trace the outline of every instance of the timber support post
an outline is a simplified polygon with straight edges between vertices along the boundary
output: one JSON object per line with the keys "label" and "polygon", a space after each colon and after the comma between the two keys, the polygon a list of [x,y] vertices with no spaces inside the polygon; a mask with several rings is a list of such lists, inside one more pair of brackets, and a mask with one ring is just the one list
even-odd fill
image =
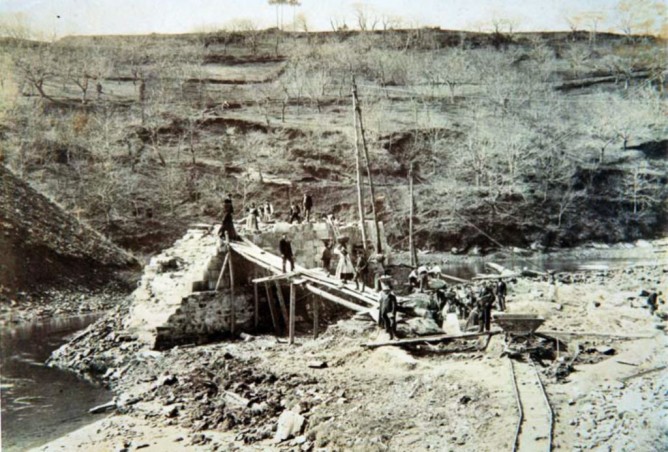
{"label": "timber support post", "polygon": [[280,328],[279,323],[271,295],[270,291],[269,284],[265,282],[264,284],[265,286],[266,294],[273,326],[276,334],[280,336]]}
{"label": "timber support post", "polygon": [[409,191],[410,203],[409,226],[409,245],[410,263],[411,267],[417,267],[418,265],[417,253],[416,252],[414,240],[414,200],[413,185],[414,181],[413,170],[413,162],[411,161],[409,172]]}
{"label": "timber support post", "polygon": [[236,308],[234,286],[234,275],[232,257],[232,250],[230,244],[229,235],[226,231],[226,241],[228,249],[227,258],[229,267],[230,279],[230,331],[232,336],[234,336],[236,331]]}
{"label": "timber support post", "polygon": [[254,326],[255,330],[257,330],[259,323],[259,303],[258,284],[256,283],[253,284],[254,290]]}
{"label": "timber support post", "polygon": [[277,291],[277,295],[282,316],[287,327],[289,324],[289,317],[282,291],[280,283],[277,281],[275,281],[275,286]]}
{"label": "timber support post", "polygon": [[357,89],[354,76],[352,80],[353,88],[353,99],[355,112],[359,125],[364,158],[368,180],[369,180],[369,189],[371,200],[372,213],[376,236],[375,250],[378,254],[382,252],[380,232],[377,215],[375,201],[375,192],[371,170],[369,157],[365,135],[361,110],[357,94]]}
{"label": "timber support post", "polygon": [[296,289],[295,284],[291,283],[290,286],[290,297],[289,328],[289,344],[292,345],[294,344],[295,330],[295,315],[296,293]]}
{"label": "timber support post", "polygon": [[359,144],[359,133],[357,119],[358,119],[357,112],[357,99],[355,79],[353,74],[352,78],[353,82],[352,95],[353,117],[353,121],[355,141],[355,156],[356,178],[357,199],[358,203],[358,210],[361,232],[363,246],[366,251],[367,245],[365,222],[364,205],[363,192],[361,176],[361,168]]}
{"label": "timber support post", "polygon": [[319,308],[320,302],[316,296],[311,295],[313,316],[313,339],[317,339],[318,335],[319,321]]}

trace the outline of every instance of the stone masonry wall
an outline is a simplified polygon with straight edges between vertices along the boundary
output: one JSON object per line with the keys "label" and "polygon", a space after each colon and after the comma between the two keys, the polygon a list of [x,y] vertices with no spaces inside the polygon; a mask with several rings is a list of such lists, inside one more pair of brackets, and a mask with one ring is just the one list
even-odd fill
{"label": "stone masonry wall", "polygon": [[[157,333],[154,348],[159,350],[168,348],[180,344],[205,342],[226,336],[230,332],[231,318],[231,305],[232,299],[229,289],[216,292],[209,292],[195,293],[183,299],[180,307],[172,314],[164,325],[157,328]],[[253,316],[253,299],[246,294],[236,291],[234,299],[237,332],[251,329]]]}

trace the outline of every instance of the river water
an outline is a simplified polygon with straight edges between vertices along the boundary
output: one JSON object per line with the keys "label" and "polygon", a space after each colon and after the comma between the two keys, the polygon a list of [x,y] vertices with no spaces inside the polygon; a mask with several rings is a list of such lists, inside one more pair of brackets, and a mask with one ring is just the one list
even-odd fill
{"label": "river water", "polygon": [[81,380],[71,373],[46,367],[44,363],[52,351],[67,341],[68,337],[95,321],[100,315],[87,315],[74,317],[58,318],[37,322],[6,327],[0,332],[0,384],[2,439],[2,451],[18,451],[41,445],[91,422],[98,417],[87,413],[91,407],[110,401],[112,397],[111,393]]}

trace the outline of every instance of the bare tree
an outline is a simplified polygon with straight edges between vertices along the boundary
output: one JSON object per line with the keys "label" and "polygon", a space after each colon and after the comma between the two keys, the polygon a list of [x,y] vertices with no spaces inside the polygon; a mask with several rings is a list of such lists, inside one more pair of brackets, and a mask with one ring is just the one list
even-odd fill
{"label": "bare tree", "polygon": [[360,31],[374,31],[380,19],[369,6],[363,3],[355,3],[353,6],[355,12],[355,16],[358,27]]}
{"label": "bare tree", "polygon": [[616,9],[619,20],[619,27],[628,37],[635,34],[658,35],[661,33],[661,27],[665,24],[667,7],[665,2],[654,0],[621,0],[618,4]]}

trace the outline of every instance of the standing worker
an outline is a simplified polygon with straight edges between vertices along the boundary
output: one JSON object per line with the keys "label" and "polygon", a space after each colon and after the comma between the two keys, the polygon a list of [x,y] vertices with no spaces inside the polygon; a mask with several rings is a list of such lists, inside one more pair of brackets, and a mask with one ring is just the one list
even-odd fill
{"label": "standing worker", "polygon": [[303,198],[302,205],[305,217],[306,224],[307,223],[311,222],[310,221],[311,212],[313,207],[313,201],[311,195],[308,193],[304,193]]}
{"label": "standing worker", "polygon": [[249,215],[247,223],[247,228],[251,230],[251,231],[255,231],[259,232],[259,226],[258,222],[259,214],[258,208],[257,208],[255,203],[253,202],[249,211]]}
{"label": "standing worker", "polygon": [[354,278],[355,284],[355,289],[358,290],[361,283],[361,291],[364,292],[367,277],[368,269],[368,262],[366,258],[365,253],[363,249],[358,251],[357,258],[355,264],[355,274]]}
{"label": "standing worker", "polygon": [[353,277],[355,270],[345,245],[341,245],[341,246],[336,252],[339,256],[339,261],[337,265],[336,273],[336,277],[340,279],[345,283],[353,279]]}
{"label": "standing worker", "polygon": [[495,293],[499,308],[500,311],[505,311],[506,307],[506,302],[507,286],[504,280],[500,279],[497,283],[496,288],[496,293]]}
{"label": "standing worker", "polygon": [[478,300],[479,306],[480,311],[479,312],[480,319],[479,328],[479,332],[485,331],[489,332],[491,328],[491,312],[492,308],[495,298],[494,292],[491,286],[485,286],[482,290]]}
{"label": "standing worker", "polygon": [[219,233],[221,238],[225,239],[225,233],[227,233],[229,240],[236,241],[240,240],[240,238],[237,234],[234,227],[233,216],[234,211],[232,201],[232,196],[229,192],[223,202],[223,214],[222,225]]}
{"label": "standing worker", "polygon": [[290,241],[287,236],[287,234],[283,234],[281,239],[279,243],[279,250],[282,257],[282,270],[284,274],[286,271],[286,261],[290,261],[290,272],[294,271],[294,259]]}
{"label": "standing worker", "polygon": [[292,204],[290,208],[290,213],[289,222],[291,225],[293,221],[296,221],[297,223],[301,223],[300,210],[299,206],[295,203],[293,204]]}
{"label": "standing worker", "polygon": [[381,283],[380,279],[385,275],[385,256],[380,253],[375,253],[370,260],[370,264],[373,275],[373,286],[376,292],[381,292]]}
{"label": "standing worker", "polygon": [[325,244],[321,257],[321,260],[323,267],[328,275],[330,275],[331,261],[332,257],[331,244],[329,241],[326,241]]}
{"label": "standing worker", "polygon": [[420,293],[424,293],[426,288],[427,290],[428,288],[428,281],[429,279],[428,274],[428,270],[426,266],[420,266],[417,270],[419,281],[419,289]]}
{"label": "standing worker", "polygon": [[396,332],[397,302],[396,296],[392,292],[390,287],[388,286],[383,288],[379,303],[379,308],[378,325],[384,328],[386,332],[390,335],[390,339],[394,339]]}

